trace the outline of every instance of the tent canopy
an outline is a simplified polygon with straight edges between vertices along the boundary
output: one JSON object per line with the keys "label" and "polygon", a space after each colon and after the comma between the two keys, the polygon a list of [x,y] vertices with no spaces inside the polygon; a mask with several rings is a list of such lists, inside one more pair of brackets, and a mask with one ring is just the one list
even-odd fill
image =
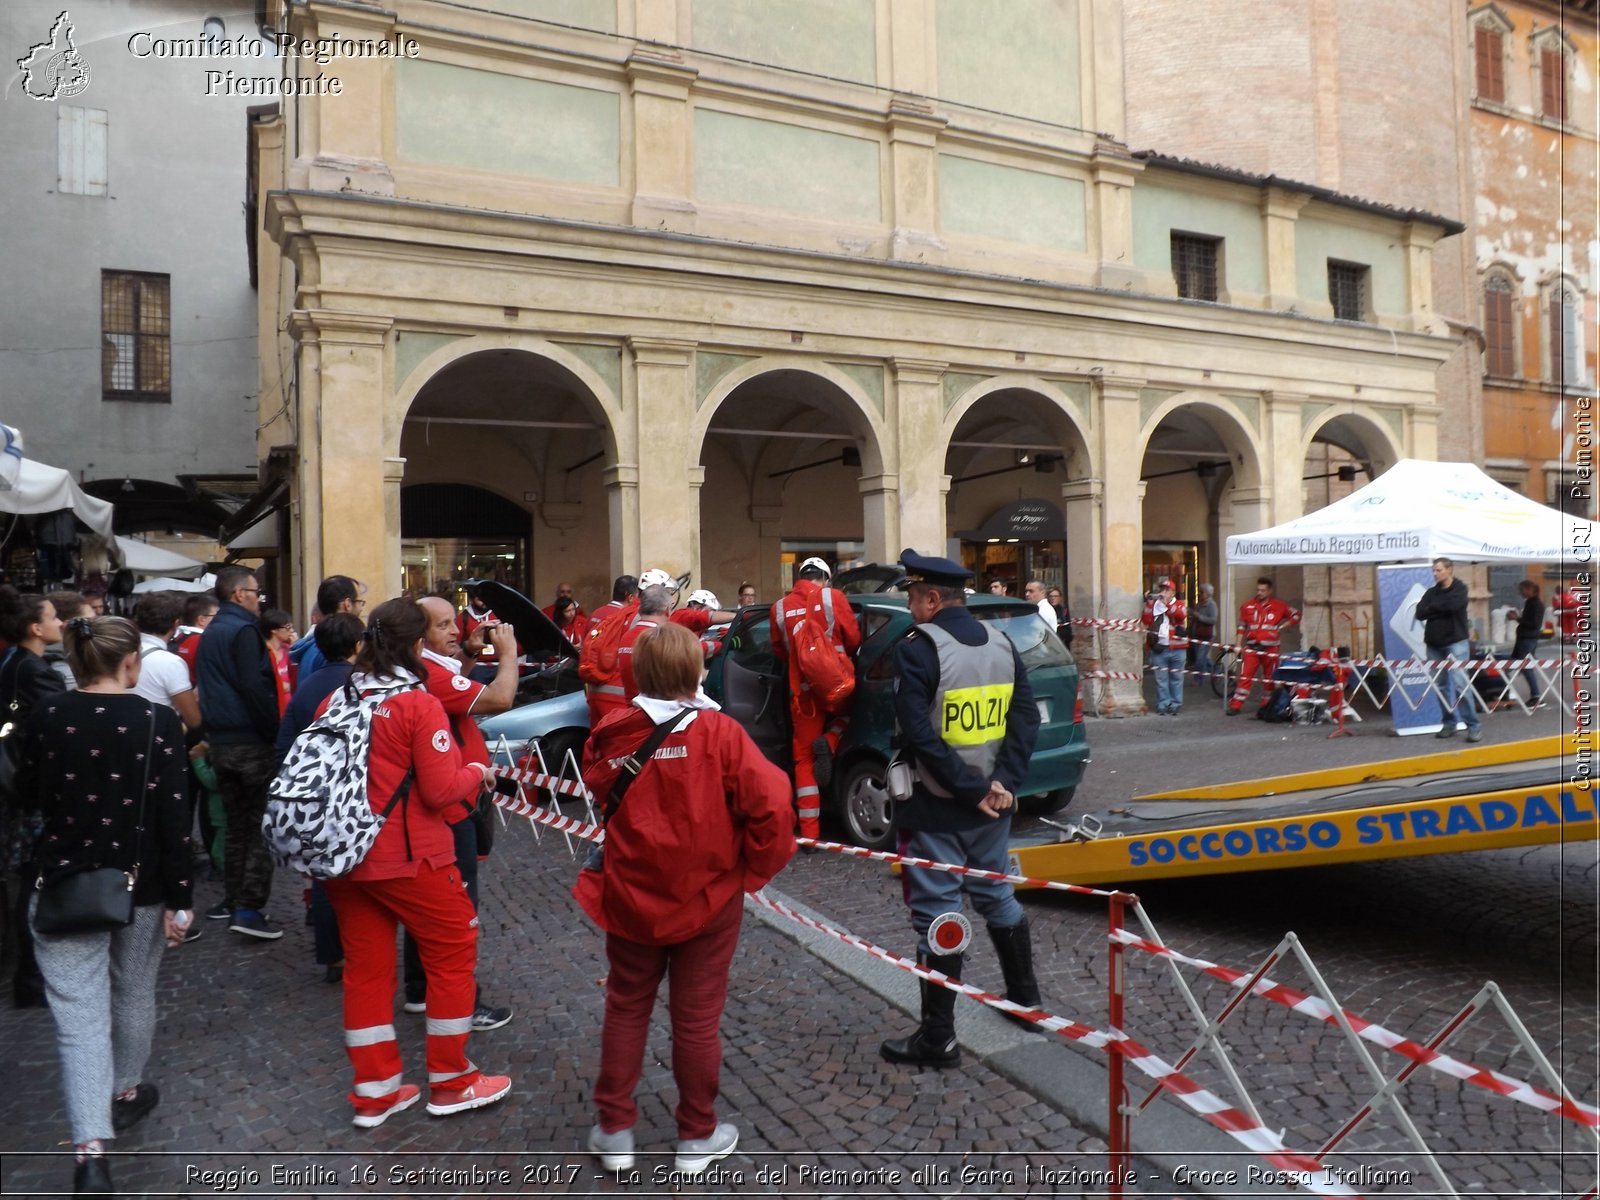
{"label": "tent canopy", "polygon": [[0,512],[20,514],[39,514],[71,509],[76,516],[96,532],[108,537],[112,535],[113,507],[110,503],[91,497],[79,487],[66,470],[49,466],[24,458],[21,462],[15,486],[8,490],[0,490]]}
{"label": "tent canopy", "polygon": [[215,585],[216,576],[208,573],[193,580],[157,577],[142,580],[133,587],[133,594],[140,595],[155,591],[203,592],[211,590]]}
{"label": "tent canopy", "polygon": [[130,538],[118,535],[114,540],[124,568],[138,575],[194,578],[204,573],[206,564],[198,560]]}
{"label": "tent canopy", "polygon": [[1503,563],[1589,561],[1597,546],[1597,524],[1535,502],[1493,480],[1474,464],[1404,459],[1362,489],[1317,511],[1275,527],[1227,537],[1226,556],[1230,564],[1315,564],[1410,561],[1446,557],[1456,561]]}

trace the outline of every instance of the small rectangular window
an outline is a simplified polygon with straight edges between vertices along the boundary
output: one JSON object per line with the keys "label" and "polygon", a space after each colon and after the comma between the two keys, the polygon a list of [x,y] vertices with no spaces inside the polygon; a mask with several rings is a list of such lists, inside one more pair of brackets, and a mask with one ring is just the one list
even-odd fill
{"label": "small rectangular window", "polygon": [[1171,250],[1172,268],[1178,294],[1182,298],[1216,302],[1219,296],[1219,254],[1221,239],[1197,235],[1173,232],[1171,236]]}
{"label": "small rectangular window", "polygon": [[171,401],[170,275],[102,270],[102,399],[165,402]]}
{"label": "small rectangular window", "polygon": [[1504,102],[1503,34],[1479,25],[1475,30],[1475,57],[1476,93],[1479,98],[1496,102]]}
{"label": "small rectangular window", "polygon": [[58,108],[58,193],[103,196],[108,195],[108,112],[103,110],[61,104]]}
{"label": "small rectangular window", "polygon": [[1567,118],[1566,93],[1566,57],[1558,50],[1542,50],[1540,56],[1541,90],[1541,113],[1546,118],[1564,122]]}
{"label": "small rectangular window", "polygon": [[1329,299],[1335,319],[1350,321],[1365,321],[1367,317],[1367,283],[1369,268],[1364,265],[1328,260],[1328,281]]}

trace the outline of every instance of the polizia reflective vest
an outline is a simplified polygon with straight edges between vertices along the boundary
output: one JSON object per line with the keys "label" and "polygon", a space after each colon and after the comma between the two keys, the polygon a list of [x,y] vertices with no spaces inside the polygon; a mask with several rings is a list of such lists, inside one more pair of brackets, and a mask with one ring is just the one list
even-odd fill
{"label": "polizia reflective vest", "polygon": [[[929,638],[938,654],[939,682],[929,714],[934,730],[962,761],[986,778],[990,778],[1007,730],[1007,720],[1015,683],[1015,658],[1011,642],[1000,632],[987,628],[988,642],[980,646],[967,646],[932,621],[918,626],[918,631]],[[950,794],[925,771],[919,772],[922,784],[932,795],[949,798]]]}

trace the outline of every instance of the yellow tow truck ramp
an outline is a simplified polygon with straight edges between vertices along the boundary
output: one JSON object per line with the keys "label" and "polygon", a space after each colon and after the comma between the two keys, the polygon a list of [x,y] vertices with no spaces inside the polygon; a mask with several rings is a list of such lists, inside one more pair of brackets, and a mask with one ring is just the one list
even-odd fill
{"label": "yellow tow truck ramp", "polygon": [[1014,874],[1080,884],[1137,884],[1140,880],[1279,869],[1594,839],[1600,834],[1591,776],[1593,734],[1568,734],[1500,745],[1477,745],[1405,759],[1137,796],[1125,805],[1058,824],[1043,835],[1012,840],[1010,852]]}

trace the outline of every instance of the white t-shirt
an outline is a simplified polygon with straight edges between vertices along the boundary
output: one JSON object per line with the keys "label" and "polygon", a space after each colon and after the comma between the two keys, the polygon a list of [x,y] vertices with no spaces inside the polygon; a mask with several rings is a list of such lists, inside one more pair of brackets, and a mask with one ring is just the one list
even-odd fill
{"label": "white t-shirt", "polygon": [[179,694],[193,690],[187,666],[180,657],[167,650],[163,641],[155,636],[141,633],[141,646],[140,677],[133,691],[151,701],[173,707],[172,698]]}
{"label": "white t-shirt", "polygon": [[1041,617],[1052,631],[1056,629],[1058,622],[1056,611],[1047,598],[1043,598],[1036,603]]}

